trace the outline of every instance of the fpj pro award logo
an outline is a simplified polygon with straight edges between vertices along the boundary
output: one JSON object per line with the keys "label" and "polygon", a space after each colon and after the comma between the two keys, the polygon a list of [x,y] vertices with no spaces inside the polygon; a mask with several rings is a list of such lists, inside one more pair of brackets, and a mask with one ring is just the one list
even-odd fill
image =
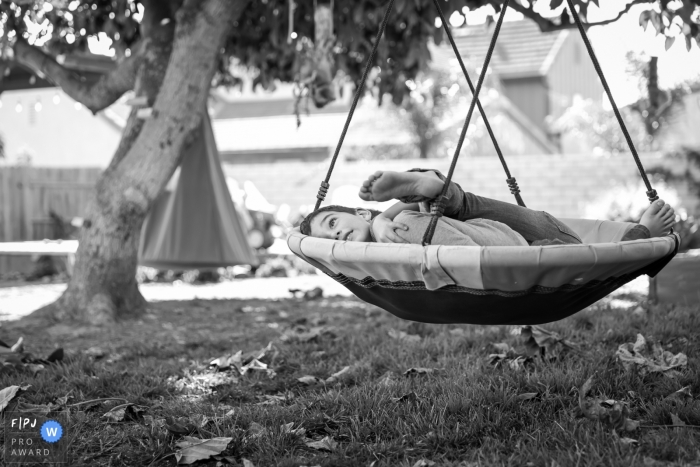
{"label": "fpj pro award logo", "polygon": [[64,425],[56,419],[49,419],[39,414],[13,412],[5,415],[5,464],[18,463],[22,464],[39,463],[60,463],[65,462],[65,454],[66,448]]}

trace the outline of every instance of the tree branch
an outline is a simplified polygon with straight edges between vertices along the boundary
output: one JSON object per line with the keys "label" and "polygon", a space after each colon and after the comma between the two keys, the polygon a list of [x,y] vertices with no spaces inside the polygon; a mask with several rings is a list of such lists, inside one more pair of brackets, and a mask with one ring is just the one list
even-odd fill
{"label": "tree branch", "polygon": [[14,47],[14,60],[41,75],[46,77],[71,97],[95,113],[109,106],[125,93],[133,88],[137,71],[142,59],[145,42],[142,42],[132,55],[119,63],[114,70],[102,76],[97,82],[90,84],[81,81],[79,74],[59,64],[55,58],[38,48],[28,44],[23,38],[17,38]]}
{"label": "tree branch", "polygon": [[[517,1],[509,4],[514,10],[519,12],[536,23],[542,32],[549,32],[567,29],[576,28],[576,24],[571,22],[560,24],[555,23],[550,19],[543,17],[534,11],[532,7],[526,8]],[[629,12],[632,7],[638,4],[650,3],[654,3],[656,0],[633,0],[626,5],[624,9],[619,12],[616,17],[598,22],[584,22],[584,27],[587,29],[593,26],[600,26],[612,23],[620,19],[625,14]]]}

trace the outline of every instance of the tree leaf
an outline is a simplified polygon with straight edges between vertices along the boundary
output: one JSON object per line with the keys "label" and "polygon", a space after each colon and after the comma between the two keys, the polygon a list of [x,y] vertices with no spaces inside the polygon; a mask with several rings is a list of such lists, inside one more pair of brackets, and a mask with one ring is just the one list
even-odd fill
{"label": "tree leaf", "polygon": [[415,392],[411,392],[398,397],[393,397],[392,396],[391,401],[395,403],[406,402],[417,402],[419,398]]}
{"label": "tree leaf", "polygon": [[63,361],[64,357],[64,352],[63,348],[58,348],[47,357],[46,361],[50,363],[58,362]]}
{"label": "tree leaf", "polygon": [[422,375],[427,374],[434,373],[435,369],[430,368],[412,367],[414,368],[410,368],[403,373],[404,376]]}
{"label": "tree leaf", "polygon": [[23,337],[19,337],[18,341],[11,347],[11,351],[17,353],[22,353],[24,350]]}
{"label": "tree leaf", "polygon": [[349,366],[345,366],[344,368],[330,376],[331,377],[327,378],[325,382],[328,384],[333,383],[337,381],[347,374],[350,371],[351,367]]}
{"label": "tree leaf", "polygon": [[667,36],[665,40],[665,50],[668,51],[675,41],[675,37]]}
{"label": "tree leaf", "polygon": [[407,333],[403,331],[399,331],[392,329],[388,330],[388,335],[394,339],[404,341],[410,343],[417,343],[421,341],[421,337],[418,335],[412,335]]}
{"label": "tree leaf", "polygon": [[655,28],[656,32],[656,35],[662,33],[665,28],[661,15],[657,12],[653,10],[649,10],[649,14],[652,24]]}
{"label": "tree leaf", "polygon": [[671,416],[673,426],[687,426],[687,424],[680,419],[676,414],[672,413],[670,413],[670,418]]}
{"label": "tree leaf", "polygon": [[691,391],[690,386],[686,386],[666,397],[665,400],[672,401],[680,401],[682,402],[689,399],[692,399],[692,395]]}
{"label": "tree leaf", "polygon": [[322,383],[323,381],[322,379],[312,375],[307,375],[299,378],[296,380],[302,383],[308,385],[313,385]]}
{"label": "tree leaf", "polygon": [[307,442],[306,446],[313,449],[332,452],[337,447],[337,443],[331,437],[327,436],[322,439],[323,440]]}
{"label": "tree leaf", "polygon": [[681,370],[687,367],[687,355],[680,353],[674,355],[670,352],[662,348],[657,344],[653,345],[650,352],[646,341],[642,335],[638,334],[634,344],[630,343],[621,344],[618,349],[615,355],[626,370],[636,369],[643,375],[656,372],[660,372],[672,378],[675,375],[669,370]]}
{"label": "tree leaf", "polygon": [[537,392],[531,392],[529,393],[525,393],[519,394],[519,395],[515,397],[520,400],[530,400],[535,398],[538,394]]}
{"label": "tree leaf", "polygon": [[550,10],[554,10],[562,5],[563,1],[564,0],[551,0],[550,3]]}
{"label": "tree leaf", "polygon": [[629,410],[626,405],[621,402],[613,400],[585,399],[591,388],[595,375],[595,373],[579,388],[579,407],[583,415],[590,420],[597,421],[613,429],[624,431],[634,431],[639,428],[640,422],[628,418]]}
{"label": "tree leaf", "polygon": [[102,417],[114,422],[118,422],[126,420],[131,420],[139,418],[141,412],[146,410],[132,403],[129,403],[114,407],[105,413]]}
{"label": "tree leaf", "polygon": [[185,436],[182,440],[176,443],[176,446],[181,449],[175,453],[177,463],[182,465],[191,464],[197,461],[208,459],[213,456],[221,454],[232,440],[230,437],[219,437],[205,440],[194,437]]}
{"label": "tree leaf", "polygon": [[17,394],[20,391],[26,391],[31,385],[27,385],[25,386],[10,386],[0,390],[0,414],[7,406]]}

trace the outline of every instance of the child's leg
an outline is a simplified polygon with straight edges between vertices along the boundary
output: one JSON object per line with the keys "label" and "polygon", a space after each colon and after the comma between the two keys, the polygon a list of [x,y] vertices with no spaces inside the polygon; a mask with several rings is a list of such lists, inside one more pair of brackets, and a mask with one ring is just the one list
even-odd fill
{"label": "child's leg", "polygon": [[[544,240],[558,240],[567,244],[581,244],[581,238],[563,223],[546,212],[533,210],[509,203],[478,196],[464,191],[457,183],[452,182],[448,189],[444,215],[451,218],[462,221],[478,218],[488,219],[504,223],[523,236],[528,243]],[[432,171],[444,182],[445,178],[438,170],[412,169],[421,172]]]}

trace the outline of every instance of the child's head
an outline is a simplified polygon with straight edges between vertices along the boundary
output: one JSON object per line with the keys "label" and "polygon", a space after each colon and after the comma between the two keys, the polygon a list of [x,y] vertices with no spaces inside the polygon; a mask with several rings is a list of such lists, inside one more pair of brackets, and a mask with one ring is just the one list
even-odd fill
{"label": "child's head", "polygon": [[311,213],[304,219],[300,225],[300,230],[302,234],[322,238],[367,242],[372,241],[370,230],[370,220],[380,213],[379,211],[360,208],[351,208],[335,205],[322,207]]}

